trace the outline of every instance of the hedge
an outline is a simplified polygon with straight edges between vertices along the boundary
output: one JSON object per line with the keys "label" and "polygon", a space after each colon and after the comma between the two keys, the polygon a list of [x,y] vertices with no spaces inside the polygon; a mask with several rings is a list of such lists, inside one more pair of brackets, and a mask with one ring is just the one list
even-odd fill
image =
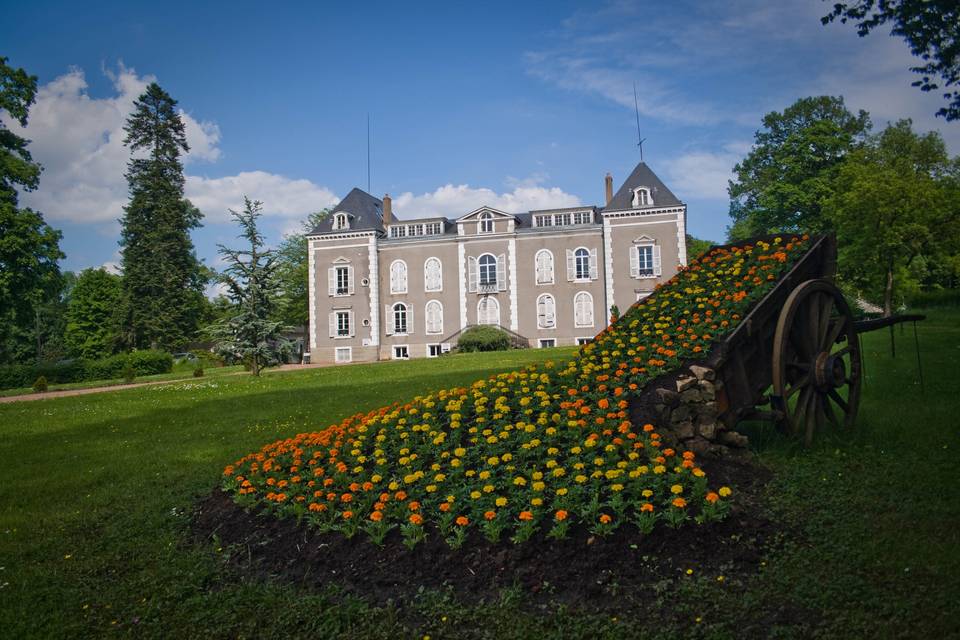
{"label": "hedge", "polygon": [[458,350],[462,352],[489,351],[496,351],[509,350],[511,347],[511,340],[509,335],[496,327],[483,325],[470,328],[461,335],[458,342]]}
{"label": "hedge", "polygon": [[41,376],[45,378],[49,384],[58,384],[122,378],[125,367],[129,362],[137,376],[141,376],[168,373],[172,370],[173,358],[169,353],[152,350],[146,350],[120,354],[95,361],[75,360],[56,362],[46,362],[28,365],[0,365],[0,389],[20,388],[29,387]]}

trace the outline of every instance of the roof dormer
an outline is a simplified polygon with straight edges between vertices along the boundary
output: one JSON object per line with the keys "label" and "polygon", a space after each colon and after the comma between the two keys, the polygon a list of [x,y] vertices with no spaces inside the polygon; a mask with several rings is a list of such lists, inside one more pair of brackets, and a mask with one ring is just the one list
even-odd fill
{"label": "roof dormer", "polygon": [[643,186],[639,186],[632,190],[633,195],[632,200],[632,208],[638,208],[652,206],[654,205],[653,196],[653,192],[649,187]]}
{"label": "roof dormer", "polygon": [[333,230],[346,230],[350,229],[352,216],[347,212],[343,211],[338,211],[333,214],[332,227]]}

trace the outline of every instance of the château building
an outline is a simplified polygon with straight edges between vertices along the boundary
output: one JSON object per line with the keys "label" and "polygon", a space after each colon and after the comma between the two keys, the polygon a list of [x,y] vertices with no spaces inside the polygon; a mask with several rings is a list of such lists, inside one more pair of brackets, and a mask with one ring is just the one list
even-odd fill
{"label": "ch\u00e2teau building", "polygon": [[311,361],[339,363],[438,356],[448,350],[460,331],[477,324],[497,325],[529,341],[533,348],[585,343],[606,326],[614,304],[624,310],[672,276],[686,261],[686,207],[642,161],[614,194],[612,176],[605,176],[605,205],[507,213],[485,205],[456,219],[437,217],[400,220],[394,216],[389,195],[379,199],[355,187],[308,236],[310,312],[309,347]]}

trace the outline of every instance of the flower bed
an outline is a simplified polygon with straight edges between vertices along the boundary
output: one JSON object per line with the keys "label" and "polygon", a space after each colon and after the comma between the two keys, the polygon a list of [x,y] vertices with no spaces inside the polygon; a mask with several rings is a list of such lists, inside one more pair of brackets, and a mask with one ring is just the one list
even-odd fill
{"label": "flower bed", "polygon": [[263,506],[350,537],[362,530],[378,545],[391,530],[398,528],[405,544],[413,547],[434,529],[454,548],[463,544],[470,530],[478,530],[493,543],[505,536],[520,543],[542,529],[551,537],[564,538],[572,525],[579,524],[602,536],[627,523],[647,533],[660,523],[677,528],[693,518],[701,522],[722,518],[729,508],[730,487],[710,487],[693,454],[664,447],[654,425],[633,425],[627,417],[628,398],[638,393],[647,382],[677,367],[684,360],[703,357],[779,279],[809,246],[807,236],[761,241],[712,250],[656,290],[655,294],[630,308],[563,368],[548,364],[481,380],[466,388],[448,389],[350,418],[328,428],[273,443],[225,468],[224,487],[241,504]]}

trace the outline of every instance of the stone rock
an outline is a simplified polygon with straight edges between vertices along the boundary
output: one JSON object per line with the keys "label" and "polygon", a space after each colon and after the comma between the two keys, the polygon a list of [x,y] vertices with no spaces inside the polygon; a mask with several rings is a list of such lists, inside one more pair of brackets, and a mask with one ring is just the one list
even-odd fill
{"label": "stone rock", "polygon": [[735,431],[728,431],[721,434],[720,440],[726,445],[737,448],[746,448],[749,444],[749,438]]}
{"label": "stone rock", "polygon": [[671,416],[671,424],[678,424],[691,418],[692,416],[690,406],[682,405],[672,411]]}
{"label": "stone rock", "polygon": [[702,397],[700,391],[695,388],[690,388],[680,393],[680,400],[685,404],[694,404],[698,403],[702,401]]}
{"label": "stone rock", "polygon": [[709,422],[703,422],[699,423],[698,428],[699,435],[708,440],[713,440],[717,437],[718,426],[716,422],[711,421]]}
{"label": "stone rock", "polygon": [[700,391],[701,396],[704,401],[712,401],[716,398],[715,385],[711,382],[705,381],[701,381],[699,385]]}
{"label": "stone rock", "polygon": [[703,456],[712,450],[715,447],[709,441],[701,437],[696,437],[686,442],[685,446],[697,456]]}
{"label": "stone rock", "polygon": [[695,386],[698,382],[696,377],[690,376],[688,377],[682,377],[677,379],[676,382],[677,392],[682,392]]}
{"label": "stone rock", "polygon": [[685,421],[676,425],[674,429],[677,437],[681,440],[686,440],[694,437],[695,431],[693,423],[689,421]]}
{"label": "stone rock", "polygon": [[699,380],[711,381],[715,379],[716,375],[715,371],[707,367],[697,365],[693,365],[688,368],[695,376]]}
{"label": "stone rock", "polygon": [[705,402],[698,406],[697,411],[697,415],[706,421],[712,421],[716,419],[718,415],[718,410],[716,402]]}
{"label": "stone rock", "polygon": [[659,402],[670,407],[676,407],[680,402],[680,396],[678,393],[666,388],[657,388],[655,393]]}

